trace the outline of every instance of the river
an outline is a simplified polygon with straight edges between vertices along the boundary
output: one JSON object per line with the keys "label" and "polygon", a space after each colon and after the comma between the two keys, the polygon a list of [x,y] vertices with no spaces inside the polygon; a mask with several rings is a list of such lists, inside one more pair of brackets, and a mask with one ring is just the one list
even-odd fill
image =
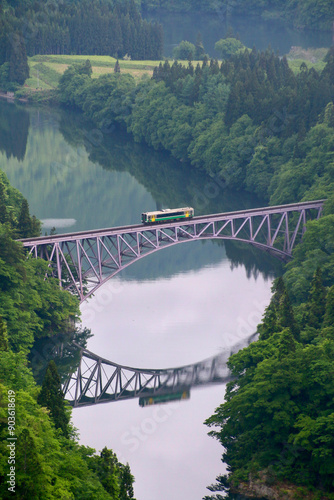
{"label": "river", "polygon": [[205,51],[212,57],[220,57],[214,50],[214,46],[217,41],[226,36],[231,29],[246,47],[253,48],[255,45],[258,50],[266,50],[269,46],[281,55],[287,54],[293,45],[308,48],[330,47],[333,41],[331,32],[322,32],[296,29],[279,20],[265,20],[258,17],[254,17],[235,15],[224,7],[213,13],[208,14],[202,13],[187,13],[177,14],[163,11],[154,15],[146,14],[148,20],[156,20],[162,24],[164,31],[164,55],[171,57],[174,47],[184,39],[195,44],[198,33],[201,33]]}
{"label": "river", "polygon": [[[169,368],[195,363],[229,349],[237,343],[247,345],[269,301],[272,281],[279,268],[279,263],[269,256],[249,246],[207,241],[190,243],[161,251],[136,263],[110,281],[96,293],[95,297],[82,305],[82,325],[91,329],[93,336],[88,339],[88,349],[116,363],[143,368]],[[115,129],[102,138],[97,135],[93,125],[75,114],[45,109],[41,110],[0,101],[0,169],[4,170],[13,186],[20,190],[28,200],[31,212],[44,222],[43,232],[54,226],[58,232],[64,232],[137,223],[143,210],[192,205],[197,215],[260,206],[264,202],[246,193],[226,192],[213,188],[211,179],[172,159],[169,155],[151,150],[144,145],[134,143],[129,135]],[[80,442],[100,450],[105,446],[114,450],[121,461],[129,463],[136,480],[134,487],[136,500],[189,500],[200,499],[209,493],[206,489],[224,469],[221,459],[222,448],[217,441],[207,436],[208,429],[203,423],[223,401],[225,384],[191,389],[189,399],[164,405],[140,407],[137,399],[82,408],[73,410],[73,421],[80,434]]]}

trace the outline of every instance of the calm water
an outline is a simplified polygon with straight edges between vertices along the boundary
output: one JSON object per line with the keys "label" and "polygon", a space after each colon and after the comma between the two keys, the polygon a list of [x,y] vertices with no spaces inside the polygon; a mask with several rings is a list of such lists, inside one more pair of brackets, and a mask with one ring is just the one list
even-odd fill
{"label": "calm water", "polygon": [[265,21],[255,17],[248,17],[236,16],[230,13],[226,16],[226,10],[218,10],[213,14],[198,14],[190,13],[174,14],[163,12],[154,16],[147,16],[151,19],[156,19],[163,25],[165,46],[164,51],[166,56],[171,56],[174,47],[185,39],[195,44],[197,35],[201,33],[205,50],[212,57],[219,57],[214,50],[215,43],[220,39],[225,37],[228,29],[232,28],[234,33],[238,35],[243,44],[250,48],[254,46],[259,50],[266,50],[269,46],[282,55],[287,54],[293,46],[300,46],[304,48],[330,47],[332,43],[332,36],[330,32],[303,31],[285,26],[279,21]]}
{"label": "calm water", "polygon": [[[119,364],[147,368],[169,368],[197,362],[226,350],[238,343],[247,344],[269,301],[271,282],[277,270],[277,262],[250,246],[225,245],[207,241],[186,244],[163,250],[131,266],[101,288],[92,300],[82,306],[82,324],[92,329],[93,337],[88,340],[88,349]],[[197,214],[261,206],[261,200],[242,193],[225,193],[213,188],[210,179],[163,154],[134,143],[129,136],[115,130],[99,138],[93,130],[93,125],[72,114],[26,108],[0,101],[0,168],[6,172],[12,184],[27,197],[32,213],[44,221],[44,232],[56,225],[58,232],[105,227],[139,222],[140,212],[158,207],[194,206]],[[113,449],[122,461],[129,462],[136,480],[135,493],[137,500],[195,500],[208,493],[206,488],[224,468],[220,460],[222,450],[218,442],[207,436],[208,429],[202,424],[223,400],[225,385],[191,390],[190,399],[179,403],[141,408],[137,399],[73,410],[73,423],[79,430],[81,443],[100,449],[106,446]]]}

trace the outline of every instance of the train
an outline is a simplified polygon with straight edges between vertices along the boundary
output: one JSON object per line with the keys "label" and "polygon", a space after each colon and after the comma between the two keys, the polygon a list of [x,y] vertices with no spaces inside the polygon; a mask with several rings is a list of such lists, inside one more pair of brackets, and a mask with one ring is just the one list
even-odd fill
{"label": "train", "polygon": [[161,395],[157,395],[142,397],[139,398],[139,405],[142,407],[172,402],[190,399],[190,392],[187,388],[185,390],[181,392],[165,394]]}
{"label": "train", "polygon": [[175,221],[194,217],[194,209],[191,207],[183,207],[185,208],[165,209],[159,211],[145,212],[141,214],[141,220],[143,224],[156,224],[165,222],[169,221]]}

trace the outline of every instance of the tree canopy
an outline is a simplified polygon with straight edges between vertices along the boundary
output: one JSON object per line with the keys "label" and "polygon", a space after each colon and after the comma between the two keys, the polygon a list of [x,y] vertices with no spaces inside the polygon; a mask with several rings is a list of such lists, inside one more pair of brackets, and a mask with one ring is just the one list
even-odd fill
{"label": "tree canopy", "polygon": [[[334,451],[333,357],[334,351],[333,322],[329,329],[325,320],[326,309],[331,315],[334,287],[324,290],[319,269],[313,278],[307,302],[299,306],[310,314],[298,323],[301,334],[297,339],[293,332],[296,327],[296,321],[290,312],[282,323],[279,312],[273,317],[273,312],[281,310],[282,298],[288,295],[283,280],[275,282],[282,290],[273,289],[274,294],[260,326],[260,339],[231,357],[228,364],[236,379],[228,384],[224,402],[206,422],[208,426],[216,428],[209,434],[219,440],[224,448],[223,459],[228,465],[229,477],[220,478],[216,491],[224,491],[228,482],[232,486],[241,481],[248,481],[250,473],[254,481],[262,470],[272,485],[276,481],[289,481],[296,485],[323,490],[324,495],[334,490]],[[315,299],[320,294],[322,298],[316,306]],[[308,334],[313,328],[313,336]]]}
{"label": "tree canopy", "polygon": [[[34,236],[39,228],[39,221],[30,217],[28,203],[19,192],[12,188],[4,174],[0,171],[0,204],[2,218],[0,222],[0,418],[2,423],[8,422],[8,408],[15,408],[15,492],[12,497],[27,500],[33,499],[56,499],[133,500],[133,478],[129,466],[121,464],[114,453],[106,448],[98,455],[94,449],[81,446],[77,443],[75,432],[70,421],[70,410],[65,404],[55,363],[51,361],[46,372],[42,387],[38,387],[28,366],[28,354],[35,339],[53,336],[69,331],[74,320],[79,317],[78,299],[68,292],[61,290],[56,280],[45,278],[48,268],[46,262],[27,258],[20,243],[13,240],[19,236]],[[0,498],[8,498],[8,477],[9,472],[8,425],[0,425]],[[110,467],[108,457],[112,457],[112,467]]]}

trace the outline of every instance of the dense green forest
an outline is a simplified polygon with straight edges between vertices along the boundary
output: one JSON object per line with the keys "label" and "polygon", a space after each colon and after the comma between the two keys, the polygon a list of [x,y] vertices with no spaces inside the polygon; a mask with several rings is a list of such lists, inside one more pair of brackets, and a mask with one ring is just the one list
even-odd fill
{"label": "dense green forest", "polygon": [[118,123],[132,133],[136,141],[143,141],[156,149],[165,149],[178,159],[204,171],[230,188],[250,190],[271,203],[276,204],[304,199],[325,198],[333,192],[332,169],[334,76],[334,50],[328,51],[326,68],[319,74],[312,67],[309,71],[304,63],[301,67],[301,71],[296,75],[291,71],[285,58],[281,59],[269,50],[261,53],[254,50],[241,52],[219,65],[217,61],[206,61],[202,64],[183,66],[175,61],[172,66],[167,61],[154,71],[152,80],[144,80],[137,84],[129,74],[106,75],[92,80],[88,64],[69,68],[60,79],[59,96],[63,104],[80,109],[103,129],[113,123]]}
{"label": "dense green forest", "polygon": [[162,27],[156,23],[150,23],[143,19],[134,0],[119,1],[103,0],[74,0],[65,0],[60,3],[51,1],[27,0],[23,1],[9,0],[2,0],[0,4],[0,86],[4,87],[7,82],[16,82],[22,85],[29,74],[26,57],[38,54],[98,54],[115,56],[120,58],[126,55],[134,59],[161,59],[163,47],[163,36]]}
{"label": "dense green forest", "polygon": [[[0,172],[0,458],[0,498],[41,499],[96,499],[133,500],[133,478],[129,466],[121,464],[113,452],[105,448],[98,455],[93,448],[79,446],[75,431],[70,422],[70,410],[65,404],[61,390],[60,379],[55,365],[52,361],[47,368],[42,388],[36,385],[27,358],[34,340],[72,331],[74,322],[79,319],[79,305],[75,297],[60,289],[57,281],[51,278],[44,280],[48,269],[46,262],[26,258],[21,245],[13,240],[22,237],[40,235],[40,222],[30,215],[28,203],[16,189],[12,188],[4,174]],[[10,469],[15,478],[14,489],[10,490]],[[8,441],[9,435],[17,437],[17,441]]]}
{"label": "dense green forest", "polygon": [[[293,73],[284,57],[280,58],[270,50],[261,52],[244,50],[221,62],[205,58],[200,64],[163,63],[155,69],[152,77],[136,82],[130,74],[116,73],[93,79],[90,62],[68,68],[60,80],[58,96],[64,106],[80,110],[104,132],[116,125],[131,133],[136,141],[168,152],[180,162],[178,166],[202,170],[227,190],[246,190],[257,195],[271,205],[301,200],[328,198],[321,220],[309,223],[303,243],[295,249],[293,261],[287,265],[284,277],[275,281],[272,300],[259,327],[260,339],[231,358],[230,367],[236,378],[228,387],[225,401],[206,422],[215,428],[212,433],[224,447],[223,457],[228,467],[228,476],[219,477],[213,493],[259,476],[269,484],[285,480],[297,485],[321,491],[329,498],[334,486],[333,424],[334,284],[334,49],[327,53],[325,70],[318,72],[302,64],[299,72]],[[54,279],[43,280],[48,267],[45,263],[26,259],[16,238],[39,234],[39,221],[30,216],[28,204],[1,173],[0,182],[0,355],[1,423],[0,496],[6,499],[8,390],[14,392],[17,405],[16,435],[20,437],[17,449],[16,498],[107,498],[127,500],[133,497],[133,478],[128,466],[121,465],[112,451],[105,449],[98,456],[93,449],[79,446],[69,419],[69,411],[60,396],[60,381],[54,366],[49,364],[42,390],[37,386],[27,363],[27,356],[34,340],[67,332],[79,315],[77,299],[61,290]],[[142,20],[135,2],[96,1],[92,2],[65,1],[60,7],[52,2],[8,0],[0,2],[0,86],[5,89],[8,82],[23,83],[29,72],[26,54],[45,53],[90,53],[123,56],[127,54],[136,59],[160,58],[162,49],[161,27]],[[229,9],[236,13],[289,17],[298,25],[319,29],[330,29],[333,18],[333,3],[325,0],[321,3],[296,1],[276,2],[247,0],[207,8],[223,15]],[[168,4],[170,9],[189,10],[195,4],[186,1]],[[140,4],[143,8],[156,9],[154,1]],[[49,397],[51,386],[55,392]]]}
{"label": "dense green forest", "polygon": [[116,123],[130,131],[137,141],[143,141],[157,149],[164,149],[183,162],[205,171],[218,183],[229,189],[247,189],[274,205],[301,200],[327,198],[324,215],[319,221],[310,222],[303,243],[296,248],[293,260],[287,267],[284,277],[275,283],[273,298],[260,327],[260,340],[231,358],[230,366],[237,379],[229,385],[225,402],[207,422],[220,428],[213,433],[223,444],[225,451],[223,457],[228,466],[229,478],[221,477],[212,490],[221,492],[227,483],[233,486],[262,471],[268,483],[284,479],[307,488],[314,488],[329,493],[333,488],[334,466],[333,443],[333,312],[334,258],[334,105],[334,50],[327,52],[325,69],[319,73],[303,64],[297,74],[292,73],[285,58],[280,58],[269,50],[261,54],[254,49],[233,56],[221,63],[205,60],[196,66],[165,62],[156,69],[152,78],[136,84],[131,76],[124,74],[106,75],[94,81],[90,78],[89,64],[69,68],[60,80],[59,95],[63,104],[80,109],[104,130]]}
{"label": "dense green forest", "polygon": [[[253,482],[264,483],[272,487],[282,481],[283,489],[289,489],[289,483],[298,487],[293,490],[291,498],[308,498],[308,492],[319,492],[317,498],[333,499],[334,477],[334,395],[333,391],[334,375],[334,215],[326,215],[318,227],[315,223],[306,234],[303,244],[296,250],[294,261],[289,264],[285,279],[279,278],[274,282],[272,299],[259,326],[260,339],[231,357],[228,364],[235,378],[227,387],[225,401],[205,423],[216,429],[209,433],[219,440],[224,448],[223,459],[228,465],[228,475],[217,477],[217,483],[209,488],[214,492],[240,488],[240,484],[248,482],[251,476]],[[297,286],[306,299],[292,306],[291,298]],[[223,499],[219,493],[205,499]],[[315,268],[320,263],[325,271],[321,272],[320,267]],[[313,278],[309,279],[309,272],[313,272]],[[291,288],[291,277],[295,280]]]}
{"label": "dense green forest", "polygon": [[285,23],[292,24],[296,27],[305,29],[326,30],[331,30],[334,19],[334,6],[332,0],[323,0],[319,2],[315,0],[214,0],[138,0],[138,2],[145,11],[154,12],[162,11],[179,12],[194,12],[199,11],[210,12],[224,19],[233,15],[252,16],[261,16],[265,19],[282,19]]}

